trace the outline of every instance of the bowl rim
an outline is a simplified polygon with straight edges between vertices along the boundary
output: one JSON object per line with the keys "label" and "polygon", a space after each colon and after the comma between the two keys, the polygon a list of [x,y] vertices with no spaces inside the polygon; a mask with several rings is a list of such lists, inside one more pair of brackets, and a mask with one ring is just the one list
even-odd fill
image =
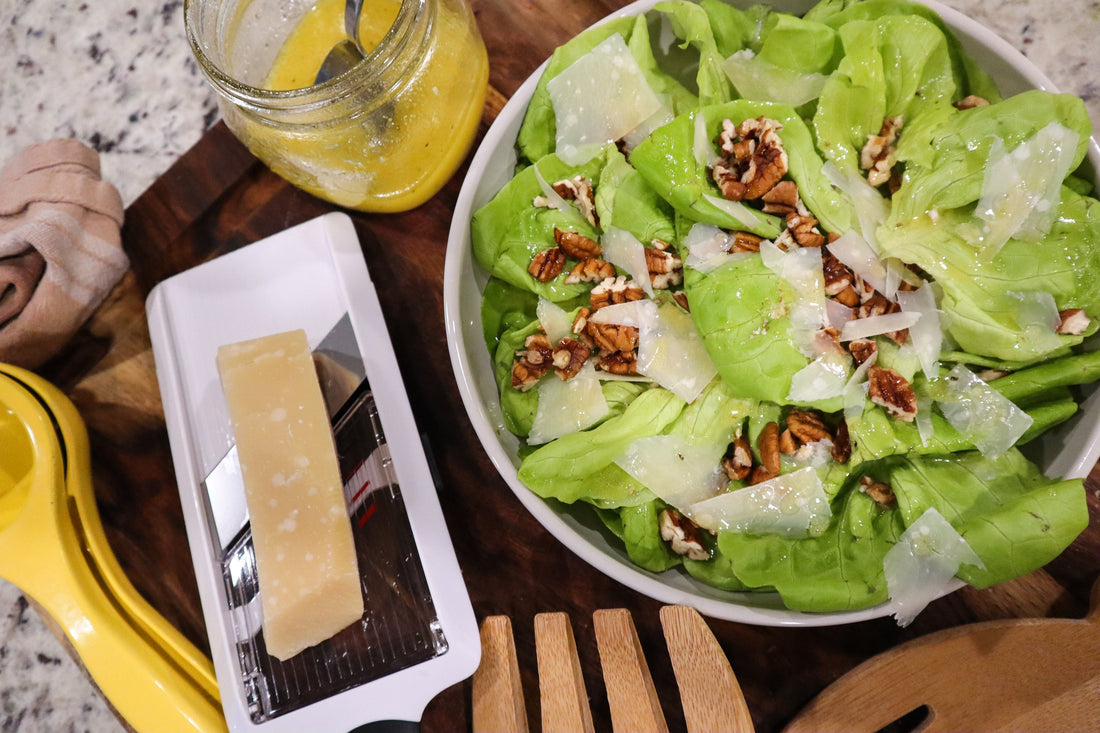
{"label": "bowl rim", "polygon": [[[737,592],[717,589],[680,573],[653,573],[633,564],[614,547],[598,548],[560,508],[566,505],[539,497],[519,481],[516,466],[501,441],[511,437],[501,422],[493,425],[486,405],[500,407],[496,387],[486,396],[479,387],[477,369],[470,358],[463,327],[481,334],[480,308],[471,313],[463,311],[463,296],[478,268],[473,261],[469,232],[470,216],[488,200],[484,174],[496,158],[503,156],[515,163],[515,136],[539,80],[550,61],[543,61],[508,100],[476,149],[458,195],[448,237],[444,275],[444,321],[452,367],[467,415],[484,450],[505,483],[536,520],[570,551],[607,576],[640,593],[665,604],[691,605],[705,616],[760,626],[816,627],[854,623],[888,616],[897,609],[890,600],[868,608],[835,612],[806,612],[784,608],[777,592],[761,591]],[[916,0],[938,14],[968,53],[980,48],[1005,70],[1020,78],[1011,81],[1022,89],[1030,87],[1058,93],[1054,84],[1030,60],[994,32],[960,12],[933,0]],[[1100,419],[1078,442],[1080,449],[1067,458],[1060,454],[1066,475],[1086,475],[1100,456]],[[637,0],[593,23],[590,28],[629,15],[649,11],[660,0]],[[1089,159],[1095,171],[1100,171],[1100,150],[1094,137],[1089,140]],[[947,595],[966,585],[955,577],[939,597]],[[795,1],[771,4],[809,8],[815,3]],[[489,190],[488,197],[497,192],[512,176],[508,175]],[[482,361],[490,361],[481,338],[472,346],[485,352]],[[1002,85],[987,61],[980,66]],[[743,6],[751,3],[734,0],[733,4]],[[484,282],[476,284],[480,297]],[[1095,406],[1100,413],[1100,398]]]}

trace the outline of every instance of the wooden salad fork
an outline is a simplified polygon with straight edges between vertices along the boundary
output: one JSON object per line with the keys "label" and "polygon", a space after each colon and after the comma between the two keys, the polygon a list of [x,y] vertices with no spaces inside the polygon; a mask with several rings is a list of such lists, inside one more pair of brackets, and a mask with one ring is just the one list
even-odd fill
{"label": "wooden salad fork", "polygon": [[[659,613],[689,733],[752,733],[754,728],[741,688],[723,651],[698,611],[686,606],[664,606]],[[668,729],[646,658],[630,613],[624,609],[600,609],[592,615],[613,730],[625,733],[667,733]],[[542,733],[593,731],[592,717],[577,648],[568,614],[544,613],[535,616],[534,625],[541,713]],[[473,678],[473,733],[529,732],[516,648],[510,620],[505,616],[486,617],[481,626],[482,661]]]}

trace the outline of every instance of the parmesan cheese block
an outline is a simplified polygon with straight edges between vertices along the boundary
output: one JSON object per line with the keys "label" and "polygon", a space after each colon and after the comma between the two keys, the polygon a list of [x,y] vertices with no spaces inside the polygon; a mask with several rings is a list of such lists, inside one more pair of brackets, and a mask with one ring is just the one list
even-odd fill
{"label": "parmesan cheese block", "polygon": [[325,640],[362,617],[364,609],[358,567],[331,428],[305,332],[298,330],[223,346],[218,349],[217,364],[233,428],[251,523],[263,615],[263,632],[269,654],[284,660]]}

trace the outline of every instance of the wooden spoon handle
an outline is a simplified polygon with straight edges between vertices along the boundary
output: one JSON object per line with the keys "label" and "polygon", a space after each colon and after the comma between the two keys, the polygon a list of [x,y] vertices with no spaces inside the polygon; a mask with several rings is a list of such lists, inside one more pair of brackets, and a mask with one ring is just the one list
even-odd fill
{"label": "wooden spoon handle", "polygon": [[625,733],[668,733],[668,729],[638,635],[630,614],[626,609],[602,609],[593,613],[594,627],[609,704],[613,731]]}
{"label": "wooden spoon handle", "polygon": [[719,644],[702,617],[695,609],[683,606],[664,606],[659,612],[675,676],[677,680],[688,733],[754,733],[754,726],[743,693],[730,664]]}
{"label": "wooden spoon handle", "polygon": [[536,651],[539,675],[542,728],[543,733],[594,733],[594,728],[573,631],[567,613],[538,613],[534,620]]}
{"label": "wooden spoon handle", "polygon": [[518,661],[510,619],[506,616],[490,616],[482,622],[480,633],[482,652],[481,662],[472,679],[472,733],[528,733],[529,729]]}

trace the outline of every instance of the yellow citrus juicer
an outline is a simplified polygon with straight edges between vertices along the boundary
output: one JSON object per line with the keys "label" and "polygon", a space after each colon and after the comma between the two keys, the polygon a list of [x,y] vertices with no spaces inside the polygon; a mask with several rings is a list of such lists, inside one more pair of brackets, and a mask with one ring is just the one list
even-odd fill
{"label": "yellow citrus juicer", "polygon": [[63,632],[89,674],[116,712],[136,731],[209,732],[226,730],[212,662],[140,596],[123,572],[109,546],[98,514],[91,477],[87,430],[74,405],[59,389],[34,373],[0,363],[0,576],[16,585],[46,611]]}

